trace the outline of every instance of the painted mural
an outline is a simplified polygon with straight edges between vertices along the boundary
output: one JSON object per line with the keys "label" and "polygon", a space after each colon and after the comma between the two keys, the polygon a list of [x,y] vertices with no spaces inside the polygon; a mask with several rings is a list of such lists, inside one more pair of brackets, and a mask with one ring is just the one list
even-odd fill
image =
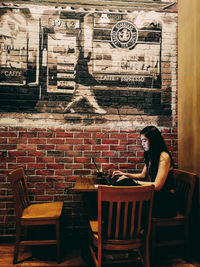
{"label": "painted mural", "polygon": [[156,116],[157,122],[161,116],[166,116],[168,121],[172,121],[173,117],[174,96],[176,89],[176,59],[174,55],[176,48],[176,27],[175,14],[169,14],[150,11],[138,11],[128,12],[85,10],[79,9],[30,5],[8,6],[2,5],[0,9],[0,80],[1,112],[51,113],[61,114],[66,118],[73,115],[80,116],[86,114],[91,114],[105,117],[105,115],[129,117],[137,115],[144,116]]}

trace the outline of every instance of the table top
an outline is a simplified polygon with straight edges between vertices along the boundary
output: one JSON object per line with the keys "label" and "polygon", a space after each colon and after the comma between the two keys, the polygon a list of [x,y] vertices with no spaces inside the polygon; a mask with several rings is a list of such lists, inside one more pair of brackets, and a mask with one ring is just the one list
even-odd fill
{"label": "table top", "polygon": [[73,192],[97,192],[98,188],[98,179],[94,177],[78,177],[73,188],[72,189]]}

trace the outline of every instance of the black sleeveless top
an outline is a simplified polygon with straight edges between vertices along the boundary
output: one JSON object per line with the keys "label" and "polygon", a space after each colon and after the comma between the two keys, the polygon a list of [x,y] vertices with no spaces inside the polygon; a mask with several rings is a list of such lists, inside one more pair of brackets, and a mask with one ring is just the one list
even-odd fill
{"label": "black sleeveless top", "polygon": [[[152,215],[154,217],[162,217],[167,218],[176,216],[176,206],[175,195],[173,191],[174,187],[174,186],[173,168],[172,170],[169,170],[168,175],[164,184],[160,191],[155,191],[154,194],[154,199]],[[151,174],[151,167],[150,169],[148,165],[147,168],[147,180],[153,182],[155,181],[156,175]]]}

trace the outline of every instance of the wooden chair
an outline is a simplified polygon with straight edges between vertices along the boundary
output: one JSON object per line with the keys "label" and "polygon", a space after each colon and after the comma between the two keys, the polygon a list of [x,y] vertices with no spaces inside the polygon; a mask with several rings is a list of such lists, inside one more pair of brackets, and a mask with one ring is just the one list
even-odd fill
{"label": "wooden chair", "polygon": [[96,266],[100,267],[104,263],[131,262],[133,258],[126,257],[121,259],[117,259],[107,262],[103,259],[102,254],[106,251],[117,252],[118,254],[127,251],[131,256],[131,252],[138,251],[141,257],[140,249],[143,249],[144,253],[143,257],[141,258],[145,266],[149,267],[149,237],[151,226],[151,221],[152,205],[154,190],[154,186],[121,187],[109,186],[98,186],[98,221],[90,221],[90,234],[89,249]]}
{"label": "wooden chair", "polygon": [[[155,258],[155,252],[156,248],[161,247],[175,245],[186,245],[186,252],[189,253],[190,241],[189,221],[193,195],[196,178],[196,174],[189,172],[177,169],[175,169],[174,172],[175,189],[177,210],[177,216],[170,218],[152,218],[152,229],[151,233],[152,239],[152,262]],[[172,230],[175,229],[175,234],[179,233],[178,232],[178,227],[181,231],[181,226],[184,230],[182,235],[177,236],[173,235],[173,238],[169,238]],[[158,237],[163,233],[167,234],[167,238],[163,238],[162,240],[158,240],[157,235]],[[159,235],[156,232],[159,231]]]}
{"label": "wooden chair", "polygon": [[[19,245],[51,245],[53,244],[57,246],[57,259],[60,263],[60,219],[62,211],[63,206],[63,202],[57,202],[37,204],[30,204],[30,202],[27,190],[27,186],[26,182],[23,168],[19,168],[9,172],[8,176],[11,182],[13,192],[15,212],[16,216],[16,237],[14,253],[13,263],[16,264],[18,260]],[[56,239],[50,240],[26,240],[27,234],[27,227],[32,226],[42,226],[44,225],[55,225],[56,233]],[[25,240],[21,240],[21,236],[22,228],[26,231],[24,231]]]}

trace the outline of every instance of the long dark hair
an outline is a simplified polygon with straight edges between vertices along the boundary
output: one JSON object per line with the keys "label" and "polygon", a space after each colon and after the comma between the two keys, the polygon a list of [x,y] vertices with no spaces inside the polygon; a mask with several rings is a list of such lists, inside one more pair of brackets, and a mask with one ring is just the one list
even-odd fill
{"label": "long dark hair", "polygon": [[149,170],[152,176],[155,178],[156,175],[158,170],[158,166],[160,158],[160,155],[163,151],[168,153],[171,159],[171,165],[173,165],[173,161],[170,153],[168,150],[164,140],[162,136],[160,131],[154,126],[148,126],[141,130],[140,135],[144,134],[143,135],[149,140],[149,150],[144,152],[145,165],[149,166],[149,162],[151,162],[151,166],[150,166]]}

